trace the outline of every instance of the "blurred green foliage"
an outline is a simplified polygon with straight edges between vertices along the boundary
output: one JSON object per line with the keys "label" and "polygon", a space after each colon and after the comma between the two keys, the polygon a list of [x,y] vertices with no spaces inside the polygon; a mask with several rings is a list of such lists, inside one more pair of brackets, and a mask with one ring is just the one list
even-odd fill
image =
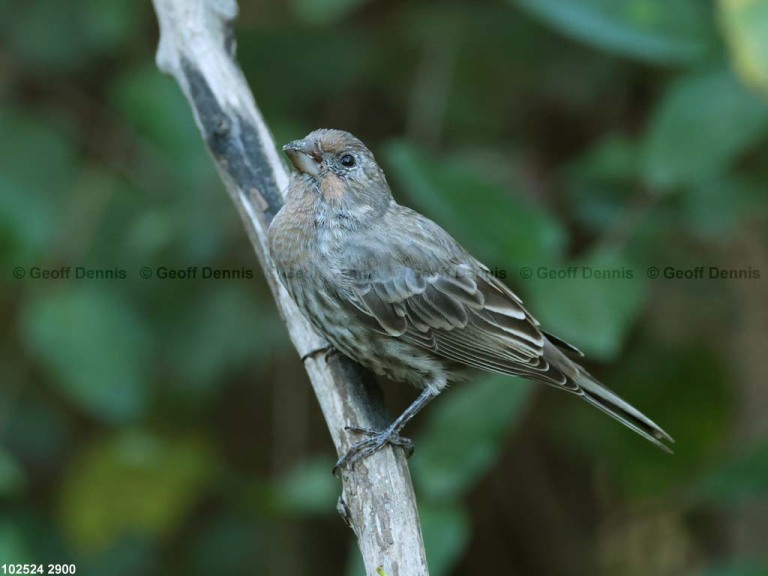
{"label": "blurred green foliage", "polygon": [[[768,123],[768,110],[763,102],[751,93],[727,70],[716,70],[682,78],[671,86],[655,112],[646,139],[644,170],[648,183],[662,191],[676,186],[710,181],[728,169],[734,160],[763,137]],[[691,141],[699,142],[696,146],[690,146]]]}
{"label": "blurred green foliage", "polygon": [[177,529],[190,507],[199,497],[209,478],[215,470],[215,460],[205,442],[191,438],[174,439],[153,437],[144,431],[128,430],[91,447],[74,462],[67,477],[63,479],[60,506],[61,523],[74,547],[81,550],[99,552],[111,545],[123,535],[137,532],[152,535],[162,535]]}
{"label": "blurred green foliage", "polygon": [[558,0],[516,0],[520,7],[568,36],[607,51],[656,64],[691,64],[704,57],[713,39],[712,23],[708,20],[700,2],[693,0],[576,0],[569,2]]}
{"label": "blurred green foliage", "polygon": [[[508,190],[489,181],[480,169],[454,165],[429,159],[419,148],[405,144],[393,143],[385,151],[385,158],[394,170],[394,176],[412,193],[417,208],[429,213],[466,245],[481,251],[492,262],[503,262],[509,259],[519,264],[552,263],[562,254],[566,238],[563,229],[542,207],[519,195],[510,195]],[[477,221],[487,226],[488,233],[478,237],[476,230]],[[510,214],[514,214],[516,226],[510,226]]]}
{"label": "blurred green foliage", "polygon": [[48,293],[30,302],[30,307],[22,312],[21,321],[24,330],[22,338],[26,347],[51,374],[51,382],[59,388],[62,395],[93,416],[109,421],[126,423],[136,420],[146,409],[148,390],[145,386],[151,342],[145,327],[136,320],[137,315],[130,307],[130,303],[115,296],[114,292],[89,286],[83,289],[66,288]]}
{"label": "blurred green foliage", "polygon": [[[456,501],[478,482],[498,458],[503,437],[509,426],[518,416],[528,395],[529,383],[522,381],[518,383],[509,392],[509,380],[503,377],[495,375],[478,380],[471,386],[462,387],[444,400],[440,409],[430,415],[420,438],[419,446],[420,458],[413,461],[413,472],[418,489],[430,502]],[[456,466],[456,462],[461,462],[461,466]]]}
{"label": "blurred green foliage", "polygon": [[725,40],[729,47],[734,67],[738,70],[744,82],[760,92],[765,96],[768,92],[768,48],[765,42],[765,38],[768,33],[768,6],[759,0],[720,0],[719,4],[721,25],[724,32]]}
{"label": "blurred green foliage", "polygon": [[[279,144],[323,126],[350,130],[372,146],[399,199],[438,221],[518,292],[546,328],[587,352],[587,368],[666,428],[677,439],[676,456],[667,457],[575,399],[520,380],[482,375],[451,388],[414,424],[415,454],[411,462],[432,574],[765,575],[766,571],[768,456],[765,425],[768,268],[768,10],[763,0],[556,0],[387,2],[371,0],[259,0],[242,4],[237,30],[239,59]],[[334,514],[340,486],[330,473],[334,456],[327,432],[248,244],[176,84],[155,70],[156,25],[149,3],[85,0],[0,1],[0,302],[4,320],[0,353],[0,562],[75,562],[80,574],[360,575],[363,571],[351,535]],[[647,278],[648,267],[684,269],[698,266],[758,270],[757,280],[676,280]],[[143,279],[140,268],[198,269],[197,279]],[[253,271],[253,280],[204,280],[198,274],[205,267]],[[620,279],[548,278],[571,269],[622,270]],[[413,399],[414,390],[386,385],[393,414]],[[111,280],[76,279],[75,267],[124,271]],[[70,278],[31,278],[31,269],[72,270]]]}

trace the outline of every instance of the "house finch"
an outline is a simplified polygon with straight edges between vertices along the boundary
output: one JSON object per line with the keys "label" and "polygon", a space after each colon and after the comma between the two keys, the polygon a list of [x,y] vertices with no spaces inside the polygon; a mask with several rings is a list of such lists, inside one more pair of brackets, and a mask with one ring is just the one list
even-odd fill
{"label": "house finch", "polygon": [[407,422],[468,367],[533,379],[576,394],[666,451],[671,451],[662,441],[674,442],[670,436],[646,416],[598,382],[568,355],[582,355],[578,350],[546,332],[523,306],[521,300],[437,224],[394,200],[384,174],[365,145],[351,134],[336,130],[318,130],[283,147],[296,170],[291,177],[284,206],[271,223],[269,237],[271,256],[283,283],[311,324],[339,351],[377,373],[397,381],[407,381],[423,390],[420,395],[389,427],[380,431],[352,428],[368,437],[352,446],[336,466],[351,465],[389,443],[411,450],[411,442],[399,434]]}

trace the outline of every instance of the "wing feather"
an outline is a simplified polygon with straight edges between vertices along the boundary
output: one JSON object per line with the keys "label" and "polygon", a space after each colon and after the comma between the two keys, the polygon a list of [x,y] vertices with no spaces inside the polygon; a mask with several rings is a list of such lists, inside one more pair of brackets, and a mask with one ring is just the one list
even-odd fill
{"label": "wing feather", "polygon": [[400,338],[431,351],[447,359],[473,367],[508,374],[527,376],[562,386],[566,385],[567,377],[543,358],[545,338],[535,321],[523,307],[519,298],[495,278],[487,277],[484,270],[470,268],[465,264],[460,264],[451,269],[440,272],[425,273],[403,266],[381,280],[351,275],[356,279],[352,288],[351,298],[356,310],[366,313],[375,319],[381,332]]}

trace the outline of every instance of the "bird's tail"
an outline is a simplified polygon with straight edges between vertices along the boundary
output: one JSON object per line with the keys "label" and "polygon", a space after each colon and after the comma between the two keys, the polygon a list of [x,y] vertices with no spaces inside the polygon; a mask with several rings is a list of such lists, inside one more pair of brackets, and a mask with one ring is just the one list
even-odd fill
{"label": "bird's tail", "polygon": [[588,402],[637,433],[653,444],[671,455],[672,451],[664,442],[674,443],[673,438],[654,422],[627,402],[600,383],[582,368],[578,366],[578,375],[574,380],[581,390],[580,395]]}
{"label": "bird's tail", "polygon": [[561,387],[580,396],[589,403],[623,424],[659,448],[668,453],[673,452],[664,442],[674,443],[673,438],[654,422],[627,402],[599,382],[577,363],[567,356],[564,351],[582,355],[577,349],[547,334],[544,346],[544,356],[553,367],[566,377],[566,384]]}

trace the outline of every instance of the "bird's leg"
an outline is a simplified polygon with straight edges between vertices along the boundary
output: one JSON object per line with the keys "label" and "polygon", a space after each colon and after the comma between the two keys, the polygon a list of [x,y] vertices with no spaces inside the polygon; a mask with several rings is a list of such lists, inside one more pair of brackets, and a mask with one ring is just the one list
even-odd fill
{"label": "bird's leg", "polygon": [[383,430],[374,430],[352,426],[345,427],[347,431],[356,432],[368,436],[368,438],[352,445],[349,449],[337,462],[333,471],[335,476],[340,469],[353,464],[369,456],[389,444],[402,447],[406,453],[406,457],[410,457],[413,451],[413,443],[410,439],[400,436],[400,432],[408,422],[438,395],[441,387],[427,386],[417,399],[391,424]]}

